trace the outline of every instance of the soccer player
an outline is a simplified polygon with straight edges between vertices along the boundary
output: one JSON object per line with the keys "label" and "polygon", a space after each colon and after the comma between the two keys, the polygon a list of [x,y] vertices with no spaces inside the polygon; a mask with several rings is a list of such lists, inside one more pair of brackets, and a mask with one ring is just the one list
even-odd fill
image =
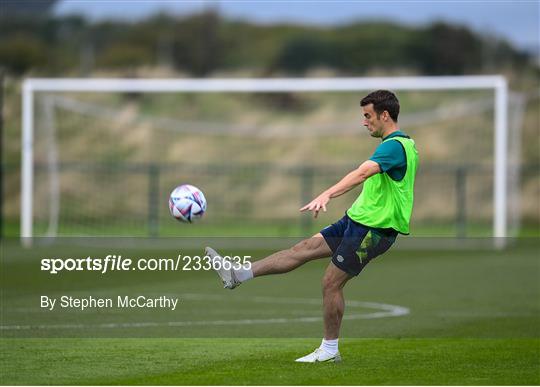
{"label": "soccer player", "polygon": [[363,191],[342,218],[310,238],[301,242],[289,249],[277,252],[265,258],[252,263],[251,270],[243,267],[238,270],[223,268],[223,258],[210,247],[206,247],[206,254],[222,264],[216,266],[218,273],[226,289],[233,289],[242,283],[255,277],[289,272],[309,261],[332,256],[322,281],[324,329],[324,337],[320,346],[313,352],[295,361],[300,362],[336,362],[341,360],[338,348],[338,338],[345,305],[343,291],[346,282],[359,274],[370,261],[390,248],[399,234],[408,234],[413,204],[413,190],[418,161],[418,153],[413,140],[398,128],[399,101],[393,92],[378,89],[364,97],[360,103],[363,113],[363,123],[372,137],[383,139],[370,158],[299,210],[311,211],[315,218],[321,211],[325,211],[330,200],[343,194],[363,183]]}

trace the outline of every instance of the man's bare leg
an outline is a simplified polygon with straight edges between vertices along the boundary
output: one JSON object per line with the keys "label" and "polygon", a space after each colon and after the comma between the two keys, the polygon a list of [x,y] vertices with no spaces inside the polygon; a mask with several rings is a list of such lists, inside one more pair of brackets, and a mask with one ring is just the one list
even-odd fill
{"label": "man's bare leg", "polygon": [[337,362],[342,360],[338,348],[338,340],[340,328],[345,306],[343,294],[343,288],[346,282],[353,277],[339,269],[331,261],[322,280],[323,304],[324,332],[324,337],[320,346],[313,352],[303,357],[296,359],[297,362]]}
{"label": "man's bare leg", "polygon": [[232,268],[230,264],[224,264],[223,258],[213,249],[208,246],[205,250],[205,254],[211,258],[215,269],[222,281],[225,288],[233,289],[242,283],[258,276],[273,274],[285,273],[295,269],[305,263],[312,260],[328,257],[332,256],[332,252],[321,233],[318,233],[311,238],[303,240],[291,248],[277,252],[260,260],[253,262],[250,267],[243,267],[236,269]]}
{"label": "man's bare leg", "polygon": [[348,280],[353,277],[340,269],[330,262],[322,281],[323,305],[324,329],[324,336],[325,340],[334,340],[338,338],[345,307],[343,292],[343,288]]}
{"label": "man's bare leg", "polygon": [[291,248],[277,252],[260,260],[253,262],[251,268],[254,277],[272,274],[277,274],[289,272],[309,261],[322,258],[330,257],[332,252],[322,235],[319,233],[310,238],[303,240]]}

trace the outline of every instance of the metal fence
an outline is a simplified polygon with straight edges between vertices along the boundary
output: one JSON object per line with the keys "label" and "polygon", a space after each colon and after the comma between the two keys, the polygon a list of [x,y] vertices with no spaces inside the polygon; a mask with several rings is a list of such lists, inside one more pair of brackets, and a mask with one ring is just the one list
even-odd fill
{"label": "metal fence", "polygon": [[[36,233],[53,231],[59,234],[107,234],[112,233],[144,235],[154,237],[167,234],[167,229],[171,227],[172,219],[168,214],[167,197],[176,185],[189,183],[200,187],[208,198],[209,206],[207,223],[226,229],[236,223],[245,223],[248,228],[254,225],[283,225],[285,233],[308,235],[321,225],[310,216],[298,214],[297,210],[356,166],[351,165],[286,167],[267,164],[233,165],[225,163],[218,165],[188,165],[145,163],[113,164],[72,162],[59,164],[56,169],[57,179],[51,179],[51,170],[45,165],[35,165],[34,216]],[[493,193],[492,168],[478,165],[431,165],[421,165],[418,172],[415,193],[414,223],[425,231],[436,232],[437,228],[445,235],[463,238],[478,235],[478,229],[482,227],[484,236],[489,236],[493,215]],[[4,166],[5,190],[3,208],[4,218],[13,219],[18,211],[11,207],[19,205],[18,166]],[[331,203],[326,221],[338,219],[360,191],[354,190]],[[520,184],[539,178],[539,165],[527,165],[520,168]],[[519,216],[511,216],[509,227],[519,227]],[[512,204],[523,199],[518,196],[509,198]]]}

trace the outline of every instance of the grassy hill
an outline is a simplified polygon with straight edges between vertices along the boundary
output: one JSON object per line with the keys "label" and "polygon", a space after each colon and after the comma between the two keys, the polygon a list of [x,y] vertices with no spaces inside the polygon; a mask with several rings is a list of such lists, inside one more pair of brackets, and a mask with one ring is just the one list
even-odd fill
{"label": "grassy hill", "polygon": [[[44,227],[49,220],[50,195],[51,127],[55,130],[56,160],[59,166],[60,222],[65,233],[93,230],[104,234],[122,229],[146,233],[148,216],[168,220],[167,195],[178,184],[188,182],[202,188],[209,200],[208,222],[222,225],[243,222],[274,224],[307,223],[296,215],[300,205],[331,184],[371,155],[379,141],[370,137],[362,126],[359,102],[363,93],[189,94],[118,94],[81,93],[57,95],[52,99],[41,95],[36,101],[35,155],[36,169],[35,195],[44,205],[35,207],[36,221]],[[468,231],[474,235],[490,235],[492,215],[493,119],[493,95],[488,92],[401,92],[400,127],[415,139],[422,160],[417,182],[414,222],[419,226],[436,227],[444,234],[454,233],[460,212],[466,217]],[[9,82],[6,92],[6,162],[11,166],[6,176],[5,215],[14,222],[18,217],[19,199],[18,180],[20,107],[16,83]],[[522,162],[535,164],[537,143],[525,140],[536,136],[535,118],[537,96],[533,96],[525,107],[521,140],[515,136],[516,109],[510,108],[510,136],[522,149]],[[533,170],[528,169],[519,183],[523,192],[520,198],[521,216],[528,222],[536,223],[538,179]],[[358,193],[354,191],[332,203],[326,222],[340,216]],[[160,229],[166,233],[167,221]],[[151,180],[157,170],[159,177]]]}

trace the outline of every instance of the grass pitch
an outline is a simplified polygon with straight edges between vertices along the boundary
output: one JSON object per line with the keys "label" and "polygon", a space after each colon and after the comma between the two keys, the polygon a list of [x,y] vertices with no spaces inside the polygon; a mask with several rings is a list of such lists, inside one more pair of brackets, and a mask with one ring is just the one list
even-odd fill
{"label": "grass pitch", "polygon": [[[456,384],[471,385],[540,384],[540,267],[538,238],[502,251],[417,251],[396,249],[372,262],[360,276],[346,284],[345,293],[348,304],[339,345],[344,361],[339,364],[295,364],[294,360],[317,347],[321,339],[320,279],[328,260],[312,262],[289,274],[256,279],[231,292],[222,290],[213,272],[130,272],[119,275],[97,276],[93,273],[64,273],[54,276],[40,271],[36,259],[55,254],[71,254],[74,248],[42,247],[30,253],[24,250],[4,248],[2,256],[1,384],[92,384],[261,385]],[[56,295],[65,294],[165,294],[178,296],[180,305],[176,311],[158,310],[104,310],[43,312],[38,306],[40,294]],[[103,254],[111,249],[77,247],[74,251],[87,254]],[[380,305],[399,307],[408,313],[384,314]],[[173,251],[156,251],[158,255],[172,255]],[[258,251],[254,257],[258,258],[268,251]]]}
{"label": "grass pitch", "polygon": [[292,361],[317,345],[318,341],[311,339],[252,339],[40,339],[5,339],[2,354],[3,384],[165,385],[403,385],[421,385],[458,384],[485,385],[518,384],[533,385],[539,383],[539,339],[342,339],[341,350],[344,360],[337,364],[299,364]]}

